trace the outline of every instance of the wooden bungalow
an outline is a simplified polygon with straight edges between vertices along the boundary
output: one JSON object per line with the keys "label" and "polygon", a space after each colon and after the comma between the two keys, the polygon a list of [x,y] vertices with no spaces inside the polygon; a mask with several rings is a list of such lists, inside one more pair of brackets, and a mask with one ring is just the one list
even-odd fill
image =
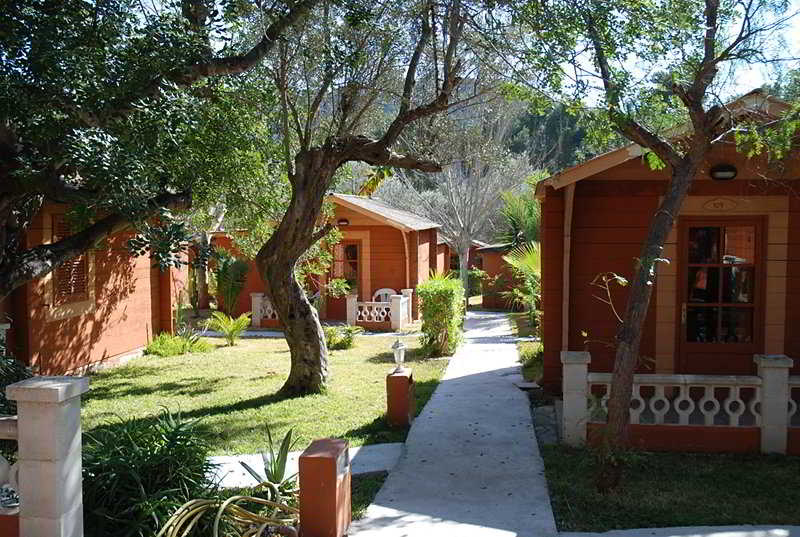
{"label": "wooden bungalow", "polygon": [[[377,199],[345,194],[331,194],[330,199],[334,205],[334,219],[342,235],[342,241],[335,246],[333,265],[323,282],[330,278],[344,278],[350,285],[351,293],[345,297],[323,297],[319,302],[321,319],[359,325],[376,330],[391,330],[419,318],[418,298],[414,290],[418,284],[427,280],[431,272],[438,269],[437,232],[438,224],[408,212],[396,209]],[[237,306],[237,313],[252,311],[252,324],[257,327],[278,327],[279,322],[270,302],[268,290],[253,265],[248,275],[246,286]],[[214,243],[230,246],[229,237],[214,237]]]}
{"label": "wooden bungalow", "polygon": [[[0,325],[7,325],[8,347],[12,355],[32,367],[39,374],[55,375],[81,372],[98,367],[114,365],[141,354],[154,335],[160,332],[173,330],[175,311],[185,287],[187,275],[186,267],[162,272],[153,267],[149,257],[132,257],[125,245],[132,232],[123,232],[112,236],[101,245],[62,265],[49,275],[25,284],[0,303]],[[68,207],[60,204],[48,204],[40,210],[26,235],[27,247],[48,243],[72,233],[65,217]]]}
{"label": "wooden bungalow", "polygon": [[[800,161],[795,157],[776,165],[738,153],[731,140],[716,144],[708,161],[695,179],[662,254],[670,263],[658,263],[656,283],[642,337],[640,365],[636,376],[631,414],[633,442],[650,449],[684,449],[702,451],[768,451],[800,453],[800,332],[792,330],[800,313],[800,194]],[[669,169],[653,170],[644,162],[640,146],[628,145],[556,174],[537,185],[536,194],[542,208],[542,290],[544,365],[542,384],[551,392],[564,394],[564,435],[570,443],[581,443],[603,421],[614,356],[613,342],[619,323],[608,306],[597,299],[598,289],[589,284],[600,273],[613,272],[630,279],[650,222],[669,179]],[[756,90],[731,104],[732,109],[756,110],[775,118],[786,106]],[[615,285],[613,295],[617,309],[624,310],[629,289]]]}
{"label": "wooden bungalow", "polygon": [[511,290],[516,282],[510,266],[503,258],[512,249],[509,243],[497,244],[485,245],[476,249],[476,255],[482,259],[482,269],[493,282],[491,285],[487,283],[483,284],[482,303],[483,308],[500,310],[509,309],[509,303],[502,293]]}

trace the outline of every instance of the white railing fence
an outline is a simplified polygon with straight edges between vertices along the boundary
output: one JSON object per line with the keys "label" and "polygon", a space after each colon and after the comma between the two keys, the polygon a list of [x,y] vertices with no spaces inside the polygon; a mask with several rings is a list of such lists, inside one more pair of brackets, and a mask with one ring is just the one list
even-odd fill
{"label": "white railing fence", "polygon": [[251,326],[257,328],[261,326],[262,320],[277,320],[278,316],[276,311],[271,302],[270,298],[264,293],[251,293]]}
{"label": "white railing fence", "polygon": [[[761,451],[767,453],[786,453],[787,428],[800,426],[800,377],[790,377],[788,373],[794,362],[784,355],[755,355],[754,360],[758,367],[758,376],[640,374],[634,375],[630,413],[630,424],[673,426],[761,427]],[[589,352],[564,351],[560,354],[563,367],[563,406],[562,421],[564,440],[571,445],[585,444],[588,423],[604,423],[607,419],[607,407],[612,375],[608,373],[588,373],[591,357]]]}
{"label": "white railing fence", "polygon": [[392,330],[399,330],[411,323],[411,305],[412,289],[402,289],[403,294],[389,295],[389,302],[359,301],[357,295],[350,295],[346,296],[347,316],[347,324],[352,325],[357,325],[361,323],[374,323],[389,322]]}
{"label": "white railing fence", "polygon": [[89,382],[87,377],[36,377],[7,386],[7,398],[17,402],[18,416],[0,418],[0,438],[18,440],[18,461],[11,465],[0,455],[0,484],[7,488],[4,498],[15,497],[7,490],[12,488],[19,498],[19,508],[7,506],[2,514],[19,514],[20,537],[83,537],[83,527],[80,403],[82,394],[89,390]]}

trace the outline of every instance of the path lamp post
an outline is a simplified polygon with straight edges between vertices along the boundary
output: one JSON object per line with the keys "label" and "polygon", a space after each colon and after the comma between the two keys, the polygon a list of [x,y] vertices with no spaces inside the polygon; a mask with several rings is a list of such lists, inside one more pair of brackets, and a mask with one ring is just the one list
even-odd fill
{"label": "path lamp post", "polygon": [[398,338],[391,348],[394,354],[394,359],[396,366],[386,377],[387,397],[387,421],[390,426],[399,427],[406,427],[410,425],[415,411],[415,395],[414,383],[411,369],[405,367],[405,357],[406,345]]}

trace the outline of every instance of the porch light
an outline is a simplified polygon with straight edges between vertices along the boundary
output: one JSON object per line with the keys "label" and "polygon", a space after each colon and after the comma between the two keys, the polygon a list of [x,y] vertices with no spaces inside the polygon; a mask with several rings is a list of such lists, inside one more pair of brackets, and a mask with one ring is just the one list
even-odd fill
{"label": "porch light", "polygon": [[337,226],[346,226],[350,224],[349,220],[347,219],[339,219],[337,222]]}
{"label": "porch light", "polygon": [[731,180],[735,178],[737,174],[737,169],[735,166],[728,164],[721,164],[713,166],[710,170],[710,175],[712,179],[720,181],[724,181]]}
{"label": "porch light", "polygon": [[393,353],[396,366],[395,372],[400,372],[404,370],[404,361],[405,357],[406,345],[398,338],[392,346]]}

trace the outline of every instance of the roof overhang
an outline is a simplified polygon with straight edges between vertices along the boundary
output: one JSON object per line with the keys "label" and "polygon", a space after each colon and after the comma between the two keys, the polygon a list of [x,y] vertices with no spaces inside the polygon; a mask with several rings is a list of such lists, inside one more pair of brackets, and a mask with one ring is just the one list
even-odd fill
{"label": "roof overhang", "polygon": [[387,225],[398,229],[404,232],[418,231],[418,230],[390,218],[375,211],[370,210],[353,203],[346,199],[335,194],[330,194],[330,198],[336,203],[353,211],[378,221]]}

